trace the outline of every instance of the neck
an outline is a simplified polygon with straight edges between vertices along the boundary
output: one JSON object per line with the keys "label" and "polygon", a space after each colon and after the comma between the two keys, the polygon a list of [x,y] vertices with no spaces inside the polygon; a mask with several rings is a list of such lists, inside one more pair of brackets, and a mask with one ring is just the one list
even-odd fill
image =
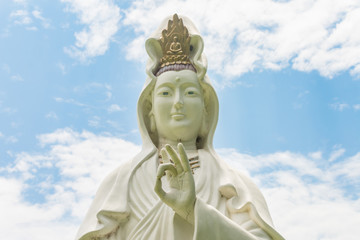
{"label": "neck", "polygon": [[165,147],[166,144],[168,144],[174,148],[176,150],[177,150],[177,146],[180,141],[183,145],[186,151],[195,151],[197,150],[196,143],[196,139],[189,141],[183,141],[179,140],[175,141],[160,137],[159,140],[159,144],[158,148],[160,152],[162,148]]}

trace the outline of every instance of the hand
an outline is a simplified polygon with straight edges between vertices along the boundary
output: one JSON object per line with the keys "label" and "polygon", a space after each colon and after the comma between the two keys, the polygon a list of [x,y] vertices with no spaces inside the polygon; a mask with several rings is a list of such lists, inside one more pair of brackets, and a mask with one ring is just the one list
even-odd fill
{"label": "hand", "polygon": [[[162,159],[163,157],[164,164],[159,165],[157,174],[157,178],[154,190],[162,201],[169,206],[179,215],[187,221],[192,224],[194,223],[194,205],[196,200],[195,185],[194,180],[188,159],[183,145],[179,142],[178,147],[179,156],[175,151],[170,145],[166,145],[161,151]],[[162,187],[162,181],[161,179],[165,172],[171,189],[169,192],[165,192]],[[174,163],[170,163],[169,156],[170,156]]]}

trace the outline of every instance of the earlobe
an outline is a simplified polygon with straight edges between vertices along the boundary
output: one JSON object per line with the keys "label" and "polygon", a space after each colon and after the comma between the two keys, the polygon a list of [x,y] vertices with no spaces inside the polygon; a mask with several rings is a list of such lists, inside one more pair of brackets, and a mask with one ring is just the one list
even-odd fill
{"label": "earlobe", "polygon": [[199,133],[201,137],[203,137],[207,136],[209,129],[208,130],[208,125],[207,118],[208,120],[207,112],[205,108],[205,106],[203,110],[202,123],[200,128],[200,132]]}

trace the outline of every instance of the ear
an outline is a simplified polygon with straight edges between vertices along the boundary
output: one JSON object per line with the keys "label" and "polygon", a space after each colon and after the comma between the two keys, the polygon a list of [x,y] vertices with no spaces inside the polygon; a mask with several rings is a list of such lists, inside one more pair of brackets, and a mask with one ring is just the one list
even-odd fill
{"label": "ear", "polygon": [[154,116],[152,112],[151,112],[149,116],[150,116],[150,131],[153,133],[157,132],[156,131],[156,125]]}
{"label": "ear", "polygon": [[206,110],[206,108],[204,105],[202,116],[202,123],[200,128],[199,135],[203,138],[205,138],[208,134],[209,131],[208,126],[209,125],[208,122],[208,114]]}

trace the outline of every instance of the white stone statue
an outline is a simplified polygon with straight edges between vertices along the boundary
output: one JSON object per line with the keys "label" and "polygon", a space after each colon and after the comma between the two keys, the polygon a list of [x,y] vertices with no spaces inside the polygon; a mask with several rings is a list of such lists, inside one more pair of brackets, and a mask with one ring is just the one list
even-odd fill
{"label": "white stone statue", "polygon": [[184,16],[180,18],[175,14],[172,20],[170,17],[164,20],[157,31],[146,42],[146,49],[150,57],[147,66],[147,80],[139,98],[137,112],[140,131],[143,141],[143,147],[140,153],[130,161],[120,166],[106,177],[97,192],[94,200],[78,232],[76,239],[87,240],[93,239],[130,240],[246,240],[284,239],[275,230],[264,199],[256,185],[247,177],[228,166],[214,151],[212,141],[218,118],[218,98],[206,74],[207,64],[203,51],[203,40],[192,22]]}

